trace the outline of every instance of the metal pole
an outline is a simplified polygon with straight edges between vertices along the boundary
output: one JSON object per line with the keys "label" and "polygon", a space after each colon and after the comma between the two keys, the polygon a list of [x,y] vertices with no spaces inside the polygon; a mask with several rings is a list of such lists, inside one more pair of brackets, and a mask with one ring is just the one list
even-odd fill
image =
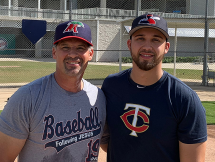
{"label": "metal pole", "polygon": [[72,15],[72,0],[69,0],[69,20],[73,19],[72,18],[71,15],[72,17],[71,13]]}
{"label": "metal pole", "polygon": [[208,0],[206,0],[205,16],[205,35],[204,39],[205,37],[204,46],[204,55],[203,70],[203,80],[202,82],[204,87],[206,85],[207,79],[207,60],[208,44],[208,18],[207,20],[208,12]]}
{"label": "metal pole", "polygon": [[8,0],[8,10],[9,8],[8,12],[9,11],[8,15],[11,16],[11,0]]}
{"label": "metal pole", "polygon": [[38,0],[38,10],[42,9],[41,8],[41,0]]}
{"label": "metal pole", "polygon": [[119,44],[119,72],[123,71],[122,70],[122,50],[121,52],[122,46],[122,39],[123,33],[122,35],[123,26],[123,22],[120,23],[119,34],[120,34],[119,39],[120,37]]}
{"label": "metal pole", "polygon": [[175,29],[175,33],[174,46],[174,76],[176,76],[176,58],[177,44],[177,26]]}
{"label": "metal pole", "polygon": [[96,51],[97,49],[96,54],[96,60],[94,61],[98,62],[98,56],[99,50],[98,52],[99,46],[99,20],[95,20],[97,21],[97,28],[96,41]]}
{"label": "metal pole", "polygon": [[136,0],[136,17],[140,16],[139,15],[139,0]]}

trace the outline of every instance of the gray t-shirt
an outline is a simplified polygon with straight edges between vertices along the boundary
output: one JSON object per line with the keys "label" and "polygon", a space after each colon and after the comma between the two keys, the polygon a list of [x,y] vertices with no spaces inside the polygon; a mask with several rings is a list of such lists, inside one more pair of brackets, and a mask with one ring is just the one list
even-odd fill
{"label": "gray t-shirt", "polygon": [[100,89],[83,79],[84,87],[80,92],[74,93],[66,91],[59,86],[56,82],[53,73],[49,75],[34,81],[22,87],[16,92],[14,94],[6,105],[0,116],[0,131],[15,138],[22,139],[26,139],[25,145],[19,155],[19,162],[79,162],[97,162],[100,140],[102,134],[105,121],[106,113],[105,107],[106,103],[105,97],[103,93]]}

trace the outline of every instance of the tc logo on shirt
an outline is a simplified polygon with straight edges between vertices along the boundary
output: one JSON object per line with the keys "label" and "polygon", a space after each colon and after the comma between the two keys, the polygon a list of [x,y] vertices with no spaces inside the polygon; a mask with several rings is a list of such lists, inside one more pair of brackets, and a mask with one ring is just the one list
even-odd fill
{"label": "tc logo on shirt", "polygon": [[[149,120],[148,116],[150,115],[150,108],[145,107],[145,106],[134,104],[127,103],[124,109],[125,110],[127,110],[129,108],[134,108],[134,110],[131,110],[126,112],[121,116],[120,116],[124,123],[126,127],[132,131],[130,134],[132,136],[138,137],[137,134],[137,133],[141,133],[146,131],[148,128]],[[138,117],[142,118],[143,122],[144,123],[140,126],[137,126],[138,118]],[[129,122],[128,117],[131,116],[131,115],[135,116],[133,118],[132,124],[130,123]],[[144,110],[146,112],[144,112],[140,110]],[[148,125],[145,125],[146,124]]]}

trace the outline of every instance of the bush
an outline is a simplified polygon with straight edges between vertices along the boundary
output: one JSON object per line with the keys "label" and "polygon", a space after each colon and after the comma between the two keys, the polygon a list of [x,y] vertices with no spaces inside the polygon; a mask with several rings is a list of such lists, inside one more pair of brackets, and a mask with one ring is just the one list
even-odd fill
{"label": "bush", "polygon": [[164,57],[163,62],[164,63],[173,63],[174,61],[174,57]]}
{"label": "bush", "polygon": [[[195,62],[193,61],[197,59],[200,57],[196,56],[198,57],[176,57],[176,62],[178,63],[182,63]],[[172,56],[166,56],[168,57],[164,57],[163,62],[164,63],[174,63],[174,57]],[[122,57],[122,62],[125,63],[132,63],[132,58],[130,57]]]}
{"label": "bush", "polygon": [[132,63],[132,58],[130,57],[122,57],[122,62],[125,63]]}
{"label": "bush", "polygon": [[[182,63],[195,62],[193,61],[199,58],[197,57],[176,57],[176,62],[178,63]],[[168,57],[164,57],[163,62],[164,63],[173,63],[174,61],[174,57],[172,56],[166,56]]]}

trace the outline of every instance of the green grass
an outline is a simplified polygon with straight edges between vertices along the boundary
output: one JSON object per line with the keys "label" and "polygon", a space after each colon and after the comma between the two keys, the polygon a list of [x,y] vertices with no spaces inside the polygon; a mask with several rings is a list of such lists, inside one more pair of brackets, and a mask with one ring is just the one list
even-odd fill
{"label": "green grass", "polygon": [[5,67],[7,68],[0,67],[0,83],[16,83],[29,82],[46,75],[51,73],[55,71],[55,63],[39,62],[33,62],[15,61],[0,61],[0,66],[18,66],[16,67]]}
{"label": "green grass", "polygon": [[215,101],[202,101],[202,103],[206,110],[206,114],[207,124],[211,124],[215,125]]}
{"label": "green grass", "polygon": [[[45,62],[37,62],[17,61],[0,61],[0,83],[21,83],[30,82],[36,79],[54,72],[55,70],[55,63]],[[88,66],[85,72],[84,77],[86,79],[103,79],[109,75],[115,73],[119,72],[119,66],[98,65],[88,65]],[[201,79],[202,71],[202,70],[179,69],[178,69],[176,71],[176,75],[178,78],[189,79]],[[173,74],[173,69],[165,69],[167,68],[163,69],[171,74]],[[129,66],[125,67],[124,65],[121,70],[124,70],[130,68]],[[9,66],[18,66],[16,67],[7,67]],[[8,66],[6,67],[1,67],[3,66]]]}
{"label": "green grass", "polygon": [[[54,72],[55,70],[55,63],[45,62],[31,62],[19,61],[21,62],[15,61],[0,61],[0,78],[0,83],[17,83],[30,82],[36,79]],[[117,66],[97,65],[88,65],[88,66],[85,72],[84,77],[86,79],[103,79],[109,75],[110,74],[119,72],[119,67]],[[1,66],[18,66],[16,67],[1,67]],[[128,68],[130,67],[122,67],[122,71]]]}
{"label": "green grass", "polygon": [[[206,116],[207,124],[214,125],[215,125],[215,101],[203,101],[202,103],[206,110]],[[1,112],[3,110],[0,110],[0,114]]]}
{"label": "green grass", "polygon": [[[176,77],[182,79],[195,79],[199,80],[203,79],[201,77],[203,74],[203,70],[199,70],[187,69],[176,69]],[[163,68],[163,70],[167,71],[168,72],[173,75],[174,73],[174,69]]]}

